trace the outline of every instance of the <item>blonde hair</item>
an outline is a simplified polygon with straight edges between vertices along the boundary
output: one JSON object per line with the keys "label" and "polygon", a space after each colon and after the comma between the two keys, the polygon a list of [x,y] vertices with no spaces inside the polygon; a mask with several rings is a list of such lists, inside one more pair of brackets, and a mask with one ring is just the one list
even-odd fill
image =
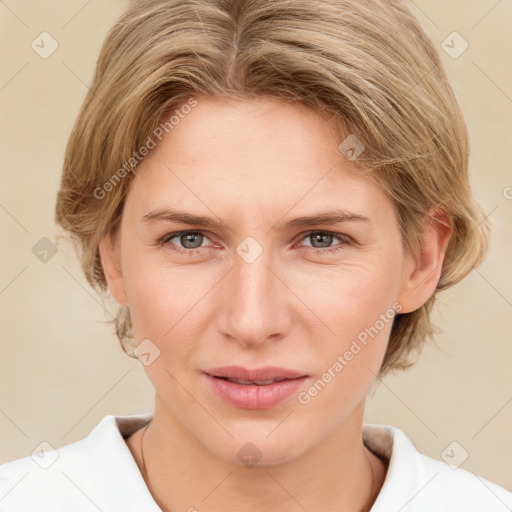
{"label": "blonde hair", "polygon": [[[488,246],[489,223],[472,194],[468,177],[468,136],[464,119],[448,81],[438,52],[407,8],[398,0],[134,0],[108,33],[101,49],[93,81],[75,123],[66,150],[61,184],[56,203],[56,222],[69,232],[81,259],[82,268],[89,283],[100,293],[108,291],[98,249],[101,238],[115,231],[122,214],[123,200],[139,160],[137,149],[145,147],[166,114],[186,104],[192,98],[206,97],[248,99],[267,95],[288,102],[300,102],[339,121],[341,139],[353,133],[366,147],[356,162],[393,198],[405,248],[414,253],[419,249],[422,217],[436,206],[450,215],[454,224],[436,291],[421,308],[395,317],[380,376],[391,370],[404,369],[414,364],[408,358],[413,349],[418,350],[435,331],[429,317],[437,292],[456,284],[484,259]],[[128,310],[120,308],[114,321],[118,337],[124,350],[133,357],[133,331]]]}

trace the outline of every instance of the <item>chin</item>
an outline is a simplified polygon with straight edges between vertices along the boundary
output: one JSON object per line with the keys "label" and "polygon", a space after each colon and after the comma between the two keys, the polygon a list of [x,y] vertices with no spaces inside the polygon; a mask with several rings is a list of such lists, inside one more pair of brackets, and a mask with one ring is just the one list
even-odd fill
{"label": "chin", "polygon": [[276,436],[276,439],[265,438],[269,432],[268,428],[258,430],[254,429],[255,435],[247,435],[247,431],[242,431],[239,435],[235,435],[226,442],[222,443],[214,443],[210,437],[209,443],[203,444],[209,452],[216,457],[229,463],[249,468],[256,467],[274,466],[286,463],[295,459],[301,455],[305,448],[304,443],[283,431],[281,436]]}

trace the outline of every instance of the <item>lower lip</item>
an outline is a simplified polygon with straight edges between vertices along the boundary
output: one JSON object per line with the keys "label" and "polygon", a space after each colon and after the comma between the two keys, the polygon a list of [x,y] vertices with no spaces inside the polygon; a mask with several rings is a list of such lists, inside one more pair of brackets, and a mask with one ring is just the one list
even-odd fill
{"label": "lower lip", "polygon": [[214,391],[226,402],[238,408],[255,410],[272,408],[299,390],[307,378],[307,376],[294,379],[288,379],[270,384],[266,385],[245,385],[232,382],[205,374]]}

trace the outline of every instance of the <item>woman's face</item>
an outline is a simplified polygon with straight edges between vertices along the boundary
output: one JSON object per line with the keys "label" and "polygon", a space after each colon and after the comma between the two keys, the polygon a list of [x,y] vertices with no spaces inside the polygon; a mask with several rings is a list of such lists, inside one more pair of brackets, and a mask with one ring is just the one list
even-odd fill
{"label": "woman's face", "polygon": [[[333,124],[309,108],[261,99],[235,103],[199,99],[141,164],[127,194],[116,247],[120,257],[120,271],[117,280],[110,271],[109,288],[118,301],[129,307],[137,344],[143,342],[141,360],[157,394],[155,412],[176,429],[193,437],[209,452],[225,460],[239,463],[246,452],[263,462],[276,463],[294,459],[346,425],[359,437],[365,398],[383,361],[394,313],[407,308],[406,283],[413,263],[405,256],[392,202],[376,185],[356,174],[354,163],[345,158],[338,149],[341,139]],[[251,370],[271,366],[292,371],[304,378],[263,385],[233,383],[207,375],[217,368],[235,366]],[[209,226],[173,219],[170,211],[209,218]],[[298,222],[328,213],[345,214],[346,220]]]}

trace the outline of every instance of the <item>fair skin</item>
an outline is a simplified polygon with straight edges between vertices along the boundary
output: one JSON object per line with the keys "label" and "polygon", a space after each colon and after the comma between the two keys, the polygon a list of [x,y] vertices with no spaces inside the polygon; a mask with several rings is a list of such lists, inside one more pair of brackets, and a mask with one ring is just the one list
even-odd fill
{"label": "fair skin", "polygon": [[[212,391],[202,371],[213,367],[237,365],[252,369],[268,365],[284,367],[309,375],[299,391],[307,390],[350,346],[352,341],[398,301],[402,313],[416,310],[431,296],[438,281],[450,230],[443,222],[427,222],[420,255],[413,257],[404,251],[392,202],[375,184],[357,174],[357,163],[345,159],[337,149],[342,139],[333,122],[308,108],[267,98],[234,102],[199,98],[197,106],[167,135],[141,164],[126,196],[121,225],[114,239],[104,238],[99,250],[111,294],[120,304],[129,307],[136,340],[150,339],[160,350],[160,356],[143,368],[156,391],[154,417],[144,437],[145,483],[164,511],[190,510],[220,512],[265,510],[322,512],[334,510],[369,511],[385,480],[387,465],[362,444],[362,428],[365,399],[381,366],[391,328],[391,321],[306,405],[297,401],[298,392],[272,408],[261,410],[244,409],[228,404]],[[168,208],[223,220],[220,227],[203,228],[168,220],[144,222],[141,217],[158,208]],[[340,207],[369,219],[298,227],[280,227],[289,220],[326,211]],[[237,247],[250,235],[264,251],[250,264],[237,253]],[[262,456],[253,467],[244,466],[236,453],[249,442],[256,446]],[[141,469],[140,430],[126,441]],[[350,239],[323,238],[310,234],[311,230],[344,234]],[[187,236],[168,237],[165,245],[157,243],[166,235],[180,231],[196,233],[187,246]],[[175,249],[189,252],[200,247],[200,254],[179,254]]]}

